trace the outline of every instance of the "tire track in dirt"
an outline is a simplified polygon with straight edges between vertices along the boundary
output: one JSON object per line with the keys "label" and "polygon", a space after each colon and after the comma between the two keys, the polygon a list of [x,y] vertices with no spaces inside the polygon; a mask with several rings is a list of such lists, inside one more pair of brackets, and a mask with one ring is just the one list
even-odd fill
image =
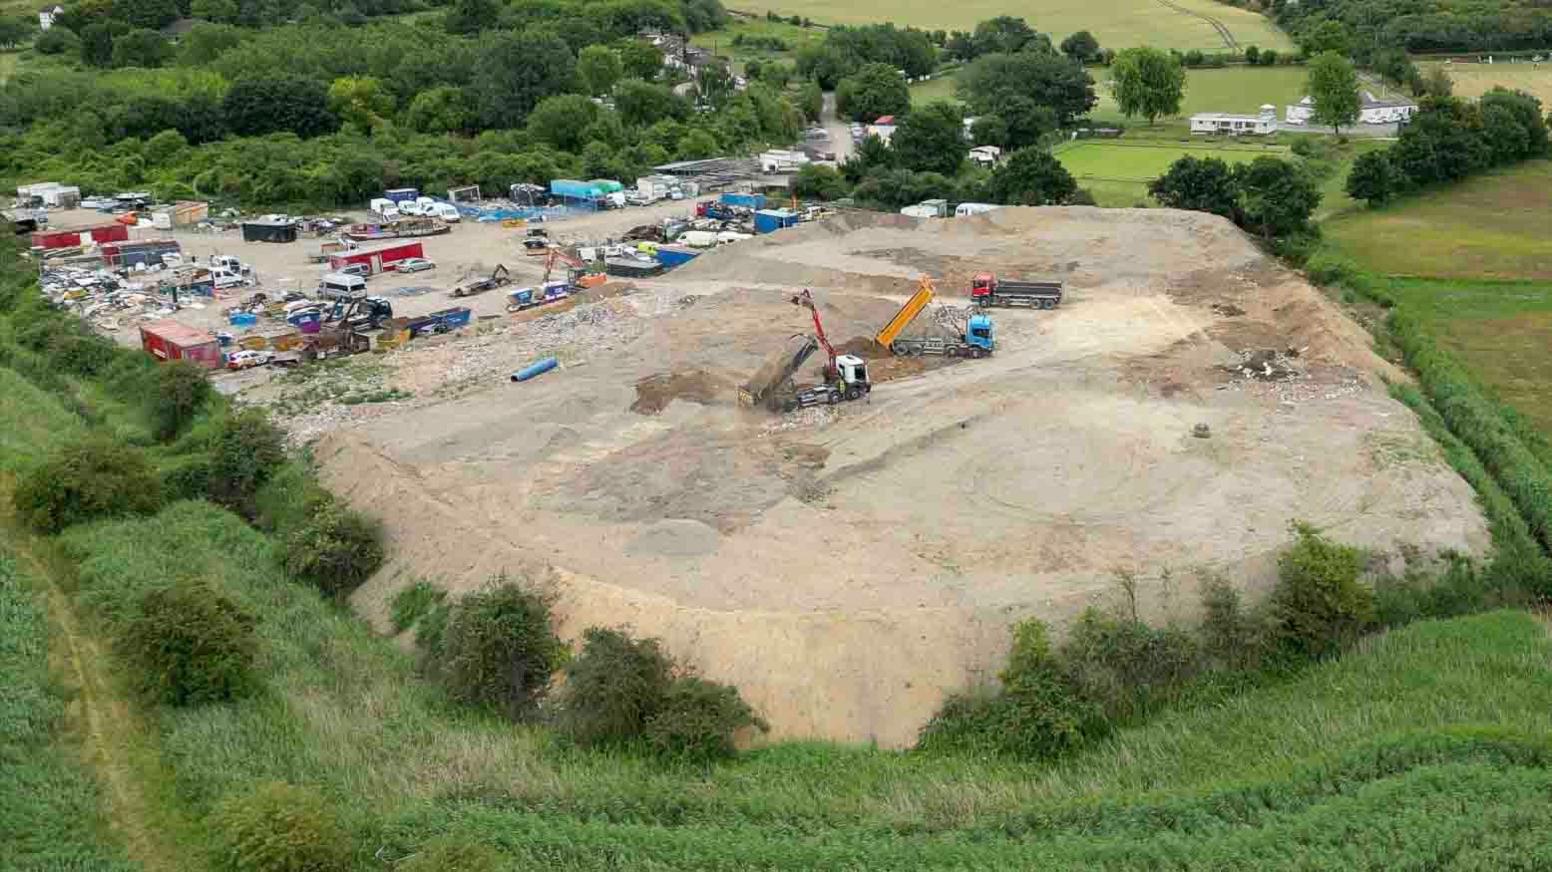
{"label": "tire track in dirt", "polygon": [[1237,40],[1229,29],[1219,20],[1211,16],[1188,9],[1168,0],[1156,0],[1162,5],[1173,10],[1201,20],[1207,23],[1217,32],[1227,48],[1232,50],[1240,48]]}
{"label": "tire track in dirt", "polygon": [[7,538],[28,574],[45,585],[46,608],[50,625],[51,659],[66,672],[65,681],[76,695],[66,710],[82,746],[82,759],[90,766],[104,790],[107,818],[114,832],[123,840],[127,854],[149,872],[178,872],[193,868],[170,847],[167,827],[148,820],[144,811],[151,806],[139,781],[132,749],[145,726],[116,687],[104,665],[106,656],[97,640],[82,630],[73,606],[45,556],[39,554],[27,535],[12,528]]}

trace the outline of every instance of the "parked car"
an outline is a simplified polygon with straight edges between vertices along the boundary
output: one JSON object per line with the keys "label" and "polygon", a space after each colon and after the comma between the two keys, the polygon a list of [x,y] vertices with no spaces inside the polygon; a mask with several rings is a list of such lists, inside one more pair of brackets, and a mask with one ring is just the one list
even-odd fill
{"label": "parked car", "polygon": [[369,265],[365,264],[350,264],[337,271],[342,274],[366,278],[371,277],[371,269]]}
{"label": "parked car", "polygon": [[401,273],[410,273],[422,271],[434,270],[437,266],[432,260],[424,258],[409,258],[398,262],[396,266],[396,270]]}
{"label": "parked car", "polygon": [[227,369],[239,370],[257,366],[267,365],[273,360],[274,356],[272,352],[268,351],[243,350],[230,355],[227,360]]}

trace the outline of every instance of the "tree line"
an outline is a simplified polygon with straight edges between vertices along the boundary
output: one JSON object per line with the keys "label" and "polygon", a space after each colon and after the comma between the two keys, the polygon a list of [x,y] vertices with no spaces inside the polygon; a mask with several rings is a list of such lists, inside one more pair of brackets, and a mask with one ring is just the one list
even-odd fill
{"label": "tree line", "polygon": [[[1517,0],[1331,0],[1319,3],[1274,0],[1272,6],[1275,19],[1309,55],[1334,48],[1365,62],[1386,49],[1399,49],[1410,52],[1491,51],[1552,48],[1552,11],[1542,3]],[[1332,46],[1331,39],[1341,39],[1345,47]]]}

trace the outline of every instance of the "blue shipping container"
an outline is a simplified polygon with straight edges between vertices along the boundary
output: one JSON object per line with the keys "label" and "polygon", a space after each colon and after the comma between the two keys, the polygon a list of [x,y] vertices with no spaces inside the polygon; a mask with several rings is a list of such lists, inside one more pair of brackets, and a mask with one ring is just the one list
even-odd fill
{"label": "blue shipping container", "polygon": [[789,210],[763,210],[755,213],[754,218],[754,228],[756,233],[769,233],[782,228],[795,226],[798,222],[798,214]]}
{"label": "blue shipping container", "polygon": [[685,264],[699,256],[700,252],[692,249],[678,246],[657,246],[656,256],[665,268],[672,269]]}
{"label": "blue shipping container", "polygon": [[396,203],[417,200],[420,191],[416,188],[398,188],[386,190],[384,194],[385,198]]}
{"label": "blue shipping container", "polygon": [[721,202],[730,205],[758,210],[765,208],[766,200],[763,194],[731,192],[725,192],[720,195]]}
{"label": "blue shipping container", "polygon": [[550,182],[550,190],[553,195],[570,198],[585,199],[595,199],[603,196],[603,191],[597,184],[575,180],[557,179]]}

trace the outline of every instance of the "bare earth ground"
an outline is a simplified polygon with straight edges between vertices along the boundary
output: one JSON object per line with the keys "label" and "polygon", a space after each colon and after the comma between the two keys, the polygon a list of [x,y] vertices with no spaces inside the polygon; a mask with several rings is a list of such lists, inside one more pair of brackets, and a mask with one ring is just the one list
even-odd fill
{"label": "bare earth ground", "polygon": [[[597,288],[575,304],[507,316],[500,291],[465,300],[483,319],[465,335],[414,341],[404,350],[359,359],[411,399],[296,412],[285,421],[298,438],[314,438],[326,478],[358,506],[383,516],[392,537],[390,563],[352,599],[383,631],[391,594],[421,577],[463,592],[504,571],[551,585],[568,638],[593,625],[626,625],[657,637],[710,678],[735,683],[781,737],[820,737],[906,746],[946,693],[993,676],[1006,650],[1009,623],[1032,614],[1061,625],[1090,603],[1113,601],[1116,570],[1137,572],[1145,612],[1186,616],[1196,603],[1195,569],[1207,567],[1252,590],[1265,587],[1294,518],[1385,554],[1484,549],[1489,541],[1468,486],[1451,472],[1407,410],[1387,397],[1366,335],[1297,276],[1268,261],[1228,222],[1195,212],[1012,208],[977,218],[920,222],[893,215],[851,214],[720,249],[660,279]],[[736,408],[736,388],[787,335],[811,329],[806,313],[785,301],[796,288],[812,286],[833,340],[858,351],[927,272],[947,303],[962,305],[970,274],[987,269],[1009,276],[1065,279],[1069,296],[1058,311],[995,311],[1000,348],[992,359],[954,363],[875,359],[872,401],[779,416]],[[536,281],[542,268],[519,252],[521,231],[471,223],[426,243],[437,272],[372,280],[403,314],[453,305],[444,292],[470,264],[514,266],[519,285]],[[255,264],[268,288],[316,281],[301,245],[269,245],[184,233],[193,253],[232,252]],[[688,207],[679,203],[601,214],[551,226],[558,239],[595,240]],[[1298,349],[1296,379],[1265,382],[1223,369],[1246,351]],[[223,378],[252,402],[274,402],[279,387],[257,370]],[[561,358],[560,369],[521,385],[506,380],[509,372],[546,353]],[[178,317],[216,328],[223,300]],[[395,296],[399,285],[433,285],[433,294]]]}

